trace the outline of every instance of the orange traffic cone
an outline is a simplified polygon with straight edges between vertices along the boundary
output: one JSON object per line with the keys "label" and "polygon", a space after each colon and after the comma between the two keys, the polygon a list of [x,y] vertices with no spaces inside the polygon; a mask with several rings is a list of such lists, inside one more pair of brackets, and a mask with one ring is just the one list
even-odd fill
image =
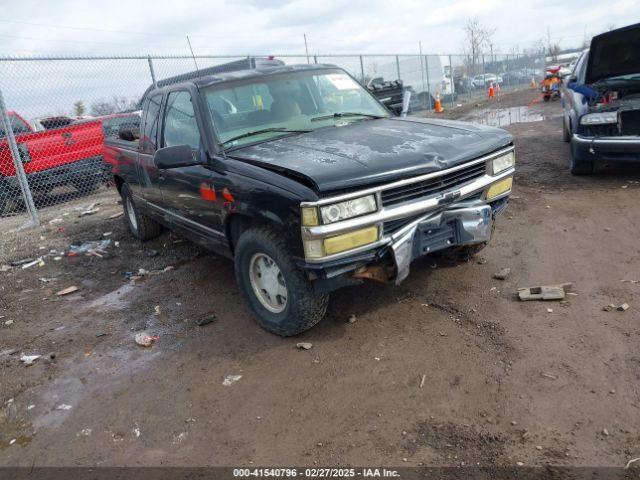
{"label": "orange traffic cone", "polygon": [[434,109],[436,113],[442,113],[444,110],[441,103],[439,92],[437,90],[436,95]]}
{"label": "orange traffic cone", "polygon": [[490,82],[489,86],[488,93],[489,98],[494,98],[495,94],[494,89],[493,82]]}

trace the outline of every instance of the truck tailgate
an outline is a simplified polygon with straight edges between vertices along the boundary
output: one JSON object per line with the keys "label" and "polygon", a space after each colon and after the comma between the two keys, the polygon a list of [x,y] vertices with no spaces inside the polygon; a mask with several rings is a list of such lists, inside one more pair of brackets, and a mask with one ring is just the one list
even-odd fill
{"label": "truck tailgate", "polygon": [[[21,135],[16,138],[23,162],[25,173],[35,173],[77,161],[101,155],[104,138],[100,121],[90,121],[72,125],[62,128]],[[6,139],[1,139],[0,144],[0,175],[9,176],[15,175],[15,169]]]}

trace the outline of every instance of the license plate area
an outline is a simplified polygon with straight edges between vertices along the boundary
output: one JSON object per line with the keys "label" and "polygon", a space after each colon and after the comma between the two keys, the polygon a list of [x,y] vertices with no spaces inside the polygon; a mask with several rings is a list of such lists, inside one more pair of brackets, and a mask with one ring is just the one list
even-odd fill
{"label": "license plate area", "polygon": [[437,227],[428,224],[420,224],[416,233],[417,237],[414,242],[414,257],[425,255],[454,246],[459,244],[458,225],[458,221],[454,220],[446,222]]}

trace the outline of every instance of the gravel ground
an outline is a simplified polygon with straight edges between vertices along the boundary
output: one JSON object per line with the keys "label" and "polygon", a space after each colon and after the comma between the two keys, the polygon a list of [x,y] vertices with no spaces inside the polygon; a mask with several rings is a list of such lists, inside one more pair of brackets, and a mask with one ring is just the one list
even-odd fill
{"label": "gravel ground", "polygon": [[[515,465],[620,466],[640,455],[640,282],[640,209],[640,168],[601,167],[596,176],[575,178],[568,173],[568,146],[562,142],[559,102],[531,106],[543,121],[510,125],[517,146],[518,168],[512,205],[498,221],[494,241],[473,261],[454,266],[428,258],[413,263],[411,276],[399,287],[368,284],[334,293],[326,320],[297,338],[281,339],[258,328],[245,307],[233,278],[232,264],[168,233],[143,245],[128,235],[122,218],[109,218],[122,210],[112,191],[43,211],[43,227],[16,233],[20,218],[2,219],[0,264],[68,249],[73,242],[106,238],[113,240],[104,256],[46,257],[44,266],[0,271],[0,465],[152,465],[388,465]],[[518,287],[573,281],[573,293],[563,302],[520,302],[513,296]],[[475,109],[526,106],[536,97],[531,90],[476,105]],[[160,337],[150,349],[136,346],[133,336],[142,329]],[[477,118],[477,111],[463,108],[445,112],[444,117]],[[20,362],[21,353],[43,355],[29,368]],[[98,213],[78,218],[80,209],[100,201]],[[629,303],[628,311],[603,311],[603,305]],[[512,268],[506,281],[491,278],[502,267]],[[74,285],[79,291],[60,298],[55,292]],[[213,313],[217,320],[202,327],[195,322]],[[127,277],[143,268],[149,273],[133,281]],[[225,387],[226,375],[242,375],[239,380]],[[295,348],[302,341],[314,344],[310,351]]]}

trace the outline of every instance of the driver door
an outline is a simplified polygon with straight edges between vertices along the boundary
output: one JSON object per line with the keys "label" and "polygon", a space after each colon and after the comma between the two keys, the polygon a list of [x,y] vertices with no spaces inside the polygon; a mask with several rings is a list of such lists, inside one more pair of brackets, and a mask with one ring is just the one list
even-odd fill
{"label": "driver door", "polygon": [[160,170],[159,181],[163,199],[163,204],[174,227],[195,241],[210,248],[214,247],[225,239],[222,218],[222,207],[223,203],[221,182],[223,175],[212,169],[206,162],[207,156],[202,142],[201,127],[198,121],[198,111],[194,104],[192,92],[188,90],[170,91],[167,97],[163,116],[161,148],[187,144],[203,160],[204,164]]}

